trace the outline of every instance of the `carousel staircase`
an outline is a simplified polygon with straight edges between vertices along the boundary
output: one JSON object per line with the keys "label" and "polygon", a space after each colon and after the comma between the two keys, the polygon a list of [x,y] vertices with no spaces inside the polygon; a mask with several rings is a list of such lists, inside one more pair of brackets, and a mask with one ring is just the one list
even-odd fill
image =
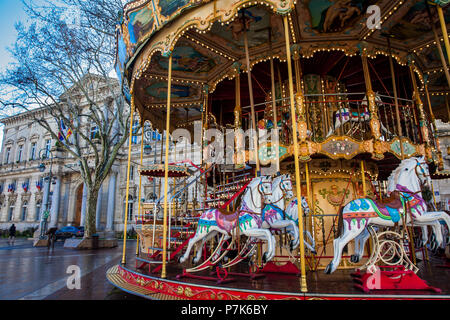
{"label": "carousel staircase", "polygon": [[[148,258],[136,257],[136,269],[142,269],[147,265],[149,273],[156,273],[160,271],[162,267],[162,262],[163,248],[150,248],[153,252]],[[187,245],[189,241],[194,235],[193,234],[187,238],[179,245],[175,248],[167,248],[166,251],[171,252],[168,257],[167,261],[173,261],[177,255]],[[157,266],[152,271],[151,266],[156,264]]]}

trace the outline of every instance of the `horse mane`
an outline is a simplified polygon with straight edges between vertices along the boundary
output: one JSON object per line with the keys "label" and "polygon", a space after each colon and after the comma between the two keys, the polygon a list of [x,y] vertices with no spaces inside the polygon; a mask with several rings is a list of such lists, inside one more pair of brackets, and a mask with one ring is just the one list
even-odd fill
{"label": "horse mane", "polygon": [[401,161],[400,165],[395,169],[392,172],[389,176],[388,179],[388,184],[387,189],[391,191],[395,190],[399,176],[402,170],[414,160],[415,162],[415,158],[409,158]]}
{"label": "horse mane", "polygon": [[258,178],[262,178],[260,177],[256,177],[249,183],[245,190],[242,191],[235,200],[236,201],[235,204],[234,208],[237,208],[236,209],[240,207],[242,203],[242,199],[244,195],[247,191]]}

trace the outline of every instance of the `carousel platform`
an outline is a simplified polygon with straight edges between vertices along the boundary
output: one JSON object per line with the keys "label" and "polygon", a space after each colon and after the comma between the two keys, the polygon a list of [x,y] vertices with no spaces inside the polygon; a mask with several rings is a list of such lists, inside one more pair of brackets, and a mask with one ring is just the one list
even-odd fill
{"label": "carousel platform", "polygon": [[[365,293],[355,287],[351,275],[355,270],[338,270],[330,275],[324,274],[322,269],[316,272],[308,272],[307,276],[308,292],[303,294],[300,289],[300,277],[293,275],[285,274],[265,273],[265,277],[254,280],[246,277],[230,275],[232,281],[220,284],[215,282],[188,278],[177,278],[183,271],[182,266],[174,263],[168,264],[166,280],[160,277],[160,273],[151,274],[144,269],[135,269],[135,258],[130,258],[126,265],[115,265],[107,271],[107,278],[110,283],[123,291],[153,300],[450,300],[450,267],[442,267],[445,263],[444,259],[431,258],[429,262],[418,262],[420,270],[417,275],[426,281],[429,285],[441,289],[440,293],[429,290],[377,290]],[[203,271],[201,276],[212,276],[208,271]]]}

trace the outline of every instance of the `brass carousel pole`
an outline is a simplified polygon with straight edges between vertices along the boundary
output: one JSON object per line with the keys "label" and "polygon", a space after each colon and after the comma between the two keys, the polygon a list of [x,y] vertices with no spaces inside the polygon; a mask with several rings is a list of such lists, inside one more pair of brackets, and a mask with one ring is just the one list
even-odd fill
{"label": "brass carousel pole", "polygon": [[[424,84],[426,96],[432,124],[432,127],[434,135],[434,140],[436,144],[436,146],[438,157],[438,162],[439,170],[443,169],[443,161],[442,154],[440,146],[440,142],[438,138],[437,137],[437,128],[436,121],[432,107],[431,101],[428,89],[428,77],[426,77],[425,80],[425,86]],[[433,199],[434,197],[434,190],[433,192]],[[434,200],[436,203],[435,199]],[[437,206],[436,209],[437,211]]]}
{"label": "brass carousel pole", "polygon": [[167,209],[168,201],[167,197],[168,193],[168,176],[169,152],[170,122],[171,100],[171,87],[172,65],[172,58],[173,54],[171,53],[169,57],[168,74],[167,100],[166,128],[165,155],[165,159],[164,163],[165,167],[164,186],[164,200],[163,229],[163,233],[162,237],[163,241],[163,246],[162,269],[161,278],[166,278],[166,271],[167,249]]}
{"label": "brass carousel pole", "polygon": [[288,67],[289,88],[290,94],[290,107],[293,129],[294,160],[295,165],[296,187],[296,192],[298,203],[297,207],[298,211],[298,219],[300,243],[300,256],[301,278],[301,292],[307,292],[306,274],[304,241],[303,218],[303,214],[301,204],[301,181],[300,176],[299,153],[297,130],[297,121],[295,121],[296,113],[294,95],[292,68],[290,42],[288,23],[287,15],[283,16],[284,23],[286,50],[286,55]]}
{"label": "brass carousel pole", "polygon": [[269,28],[269,35],[270,57],[270,63],[271,79],[272,101],[272,106],[274,122],[275,138],[276,142],[273,147],[274,149],[275,147],[276,157],[276,165],[277,175],[281,174],[280,168],[279,149],[279,136],[277,116],[276,99],[275,83],[274,66],[273,56],[272,39],[272,30],[273,29]]}
{"label": "brass carousel pole", "polygon": [[[258,143],[258,129],[256,125],[256,118],[254,106],[254,102],[252,82],[250,61],[247,31],[246,23],[245,19],[245,15],[243,13],[242,18],[244,32],[243,30],[244,38],[244,43],[246,60],[248,80],[249,92],[250,103],[251,111],[251,118],[252,128],[254,131],[252,135],[254,143],[253,150],[254,158],[256,162],[256,171],[255,175],[256,177],[260,175],[260,170],[259,157],[258,150],[259,152]],[[259,268],[262,264],[261,243],[257,243],[257,264]]]}
{"label": "brass carousel pole", "polygon": [[243,30],[244,38],[244,43],[246,60],[248,79],[249,93],[251,112],[252,129],[254,130],[253,136],[254,146],[253,145],[254,151],[254,156],[256,163],[256,176],[260,176],[260,168],[258,150],[258,129],[256,125],[256,120],[254,104],[253,90],[252,85],[251,70],[249,52],[248,40],[247,33],[247,29],[245,20],[245,16],[243,13],[243,22],[244,32]]}
{"label": "brass carousel pole", "polygon": [[[297,44],[293,46],[294,50],[293,55],[295,72],[297,99],[297,108],[299,116],[299,123],[307,128],[306,117],[305,115],[306,111],[303,100],[303,95],[301,83],[302,71],[300,60],[300,48]],[[309,209],[313,208],[312,203],[311,188],[311,183],[309,171],[309,163],[305,161],[305,176],[307,192],[307,201]],[[313,234],[313,221],[312,214],[310,211],[310,215],[309,219],[311,235]],[[300,143],[304,143],[306,138],[306,134],[300,134]],[[298,203],[301,207],[301,201],[297,200]],[[304,127],[302,131],[307,131]],[[314,264],[314,258],[313,260],[313,266]]]}
{"label": "brass carousel pole", "polygon": [[448,100],[448,98],[449,97],[445,96],[445,103],[448,115],[448,122],[450,122],[450,106]]}
{"label": "brass carousel pole", "polygon": [[241,127],[242,123],[242,118],[241,120],[242,114],[241,104],[240,91],[240,67],[238,63],[235,63],[234,66],[236,74],[235,79],[235,102],[234,117],[235,115],[234,125],[235,129],[237,129]]}
{"label": "brass carousel pole", "polygon": [[[435,40],[437,49],[438,49],[439,54],[441,62],[443,66],[443,69],[449,86],[450,88],[450,75],[442,48],[440,44],[440,42],[438,34],[435,26],[432,22],[433,20],[430,8],[427,0],[425,3],[429,19],[431,21],[430,25],[431,25]],[[448,36],[447,39],[448,41]],[[449,58],[450,60],[450,55]]]}
{"label": "brass carousel pole", "polygon": [[389,35],[387,35],[387,41],[389,53],[389,60],[391,75],[393,89],[395,104],[395,108],[397,120],[398,133],[400,141],[400,145],[401,157],[402,161],[404,159],[404,155],[403,144],[402,139],[403,135],[400,117],[397,88],[396,81],[394,66],[392,56],[392,50]]}
{"label": "brass carousel pole", "polygon": [[126,193],[125,214],[124,227],[123,246],[122,265],[126,264],[126,246],[127,230],[128,216],[129,192],[130,177],[131,161],[131,149],[132,145],[133,125],[133,121],[135,109],[135,102],[134,93],[135,92],[131,91],[131,109],[130,118],[129,141],[128,155],[127,174]]}
{"label": "brass carousel pole", "polygon": [[380,143],[381,134],[380,129],[380,122],[378,116],[378,108],[375,102],[375,93],[373,92],[367,58],[367,50],[364,46],[361,49],[361,57],[364,76],[366,88],[366,94],[370,115],[370,125],[372,134],[375,140],[374,145],[374,157],[381,159],[384,157],[378,146]]}
{"label": "brass carousel pole", "polygon": [[364,160],[361,160],[361,174],[362,182],[363,192],[363,196],[366,197],[367,195],[367,191],[365,177],[365,171]]}
{"label": "brass carousel pole", "polygon": [[[138,218],[140,215],[141,219],[143,216],[141,213],[141,190],[142,176],[143,175],[139,174],[139,178],[138,197]],[[141,144],[140,163],[141,168],[142,170],[143,160],[144,138],[144,127],[142,123],[141,125],[141,131],[142,129],[141,138]],[[136,256],[140,255],[139,254],[139,244],[140,238],[138,233],[137,235],[136,252]]]}
{"label": "brass carousel pole", "polygon": [[[314,206],[312,205],[311,184],[309,169],[309,165],[308,162],[305,162],[305,171],[306,179],[307,195],[307,199],[308,207],[310,208],[309,217],[309,221],[310,227],[309,231],[310,231],[312,237],[314,238],[314,234],[313,230],[314,226],[313,216],[314,210]],[[312,254],[313,260],[312,258],[312,263],[313,267],[315,265],[315,261],[314,254]],[[301,204],[301,202],[297,201],[298,203],[297,205]]]}
{"label": "brass carousel pole", "polygon": [[444,15],[442,8],[439,4],[436,4],[436,6],[440,22],[443,36],[444,42],[446,48],[447,56],[449,64],[450,64],[450,44],[448,35],[447,28]]}
{"label": "brass carousel pole", "polygon": [[423,103],[420,97],[420,93],[418,88],[417,81],[415,76],[414,65],[410,59],[409,64],[410,76],[412,81],[414,93],[414,99],[416,106],[418,110],[419,118],[419,122],[421,133],[422,131],[423,142],[425,145],[426,158],[431,159],[431,150],[429,142],[429,135],[428,128],[426,125],[426,120]]}

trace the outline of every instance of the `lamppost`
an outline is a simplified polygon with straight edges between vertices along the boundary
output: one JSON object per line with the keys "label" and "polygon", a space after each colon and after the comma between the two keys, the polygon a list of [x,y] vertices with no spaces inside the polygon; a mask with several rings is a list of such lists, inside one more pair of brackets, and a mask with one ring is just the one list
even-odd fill
{"label": "lamppost", "polygon": [[[39,150],[39,157],[41,160],[50,159],[50,166],[48,180],[47,189],[46,191],[47,197],[45,205],[45,208],[41,217],[40,228],[41,230],[40,235],[40,239],[44,239],[47,228],[47,220],[49,215],[49,211],[48,209],[49,205],[50,193],[50,189],[52,182],[52,170],[53,158],[53,154],[51,150],[47,148]],[[46,168],[45,164],[42,162],[40,163],[39,168],[40,172],[44,172]],[[50,157],[47,156],[50,155]],[[44,154],[42,153],[45,152]]]}

